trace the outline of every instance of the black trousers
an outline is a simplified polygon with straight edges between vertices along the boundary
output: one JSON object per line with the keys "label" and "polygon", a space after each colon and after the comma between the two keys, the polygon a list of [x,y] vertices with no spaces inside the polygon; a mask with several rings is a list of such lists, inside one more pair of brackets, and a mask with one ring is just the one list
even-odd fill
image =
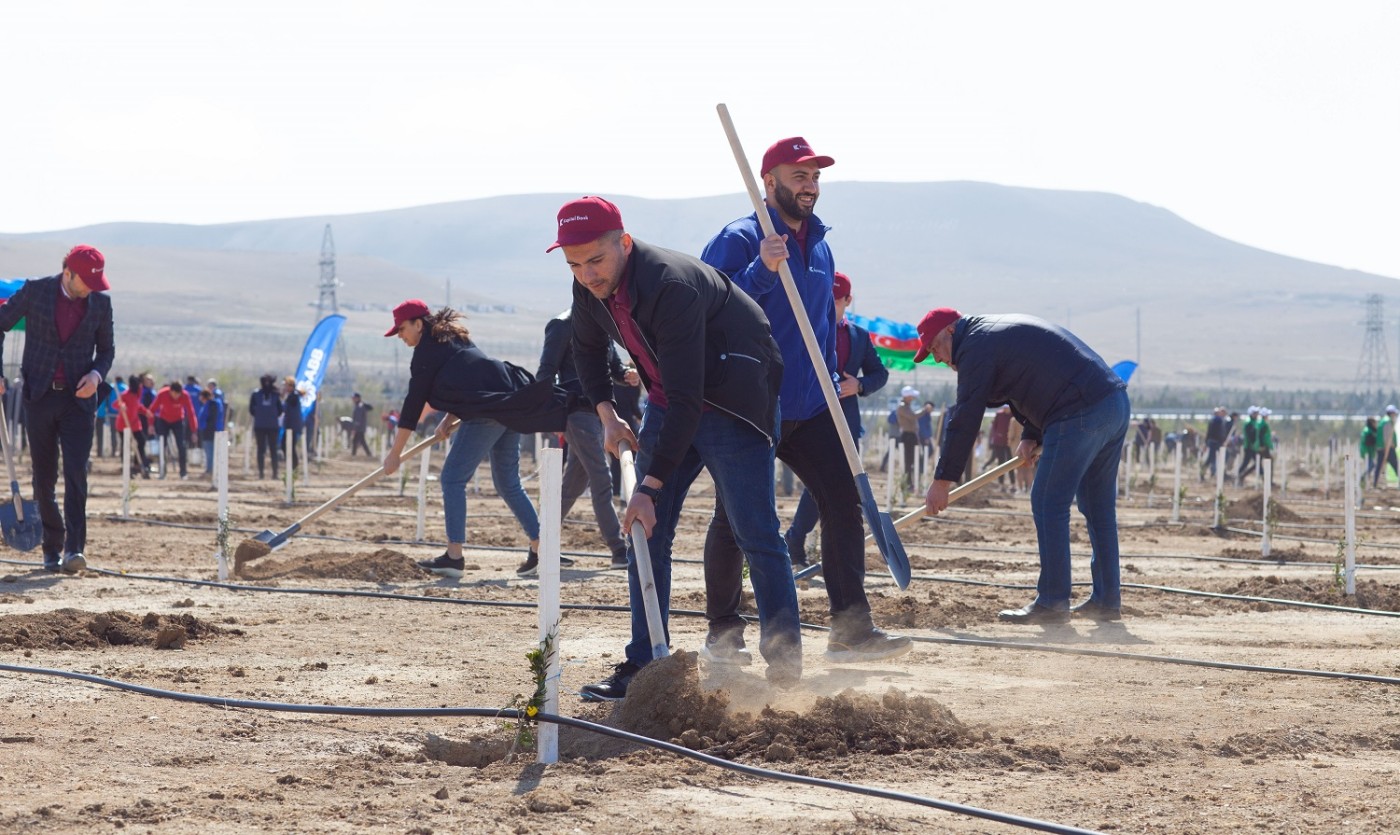
{"label": "black trousers", "polygon": [[254,428],[257,447],[257,459],[259,478],[265,477],[265,457],[270,453],[272,476],[275,480],[278,476],[279,462],[279,453],[277,441],[278,427],[273,427],[266,429]]}
{"label": "black trousers", "polygon": [[[824,411],[807,420],[782,422],[780,438],[775,456],[789,465],[816,501],[821,521],[821,563],[832,616],[832,636],[835,641],[868,630],[873,624],[864,587],[865,571],[864,527],[859,495],[831,415]],[[737,613],[741,597],[743,555],[735,541],[721,503],[716,500],[716,510],[709,527],[704,548],[704,567],[707,597],[706,614],[712,629],[742,628],[743,622]]]}
{"label": "black trousers", "polygon": [[[34,497],[39,509],[43,529],[42,548],[45,557],[57,557],[64,553],[79,553],[85,549],[86,532],[87,466],[92,447],[96,413],[85,409],[74,395],[72,389],[48,391],[27,404],[27,434],[32,465]],[[64,483],[64,508],[61,514],[56,499],[56,489],[61,452]]]}

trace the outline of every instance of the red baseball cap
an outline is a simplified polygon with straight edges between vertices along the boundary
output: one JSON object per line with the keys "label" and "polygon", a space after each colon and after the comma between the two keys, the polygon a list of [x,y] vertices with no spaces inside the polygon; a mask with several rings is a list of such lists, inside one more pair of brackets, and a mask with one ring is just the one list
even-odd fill
{"label": "red baseball cap", "polygon": [[779,164],[795,164],[814,163],[821,169],[835,164],[833,157],[816,155],[803,137],[790,137],[774,143],[765,153],[762,160],[760,175],[764,176]]}
{"label": "red baseball cap", "polygon": [[851,293],[851,283],[848,277],[844,274],[840,272],[835,272],[833,283],[833,295],[836,300],[841,300],[850,297]]}
{"label": "red baseball cap", "polygon": [[412,299],[402,302],[393,309],[394,326],[385,333],[385,337],[392,337],[396,335],[404,323],[419,318],[426,317],[430,312],[426,303],[418,299]]}
{"label": "red baseball cap", "polygon": [[607,232],[624,229],[620,212],[615,205],[603,198],[594,196],[585,196],[565,204],[557,214],[558,232],[556,242],[547,248],[546,253],[560,247],[578,245],[592,242]]}
{"label": "red baseball cap", "polygon": [[920,348],[915,352],[914,363],[922,362],[931,352],[931,346],[934,339],[941,331],[961,318],[960,312],[955,309],[946,307],[932,310],[925,315],[917,327],[920,337]]}
{"label": "red baseball cap", "polygon": [[100,251],[90,245],[79,245],[72,248],[63,260],[63,268],[76,274],[91,291],[100,292],[110,289],[110,284],[104,276],[105,258]]}

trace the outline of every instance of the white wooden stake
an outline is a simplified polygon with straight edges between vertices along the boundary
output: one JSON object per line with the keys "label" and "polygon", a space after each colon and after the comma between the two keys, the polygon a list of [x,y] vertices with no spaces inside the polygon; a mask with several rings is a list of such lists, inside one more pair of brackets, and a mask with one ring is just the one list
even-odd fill
{"label": "white wooden stake", "polygon": [[1263,483],[1262,502],[1262,527],[1263,533],[1261,546],[1262,550],[1262,556],[1266,558],[1270,556],[1271,546],[1271,532],[1269,520],[1269,509],[1271,497],[1272,459],[1265,458],[1260,461],[1261,475]]}
{"label": "white wooden stake", "polygon": [[896,460],[897,442],[892,436],[888,444],[888,459],[886,491],[886,509],[889,510],[893,507],[894,489],[896,474]]}
{"label": "white wooden stake", "polygon": [[291,504],[293,500],[294,490],[293,455],[294,449],[292,433],[284,430],[284,441],[285,457],[283,462],[285,479],[285,503]]}
{"label": "white wooden stake", "polygon": [[1223,503],[1222,499],[1224,487],[1226,450],[1223,444],[1216,452],[1216,478],[1214,502],[1215,506],[1215,514],[1213,527],[1218,528],[1222,527],[1223,521]]}
{"label": "white wooden stake", "polygon": [[1323,491],[1324,500],[1330,499],[1330,471],[1332,463],[1332,449],[1329,443],[1324,452],[1324,468]]}
{"label": "white wooden stake", "polygon": [[423,451],[420,463],[420,469],[418,482],[417,499],[416,541],[421,542],[425,540],[426,528],[427,485],[430,473],[430,462],[432,451],[432,446]]}
{"label": "white wooden stake", "polygon": [[[229,455],[227,430],[217,430],[215,434],[213,448],[213,472],[214,482],[217,488],[217,519],[220,530],[226,528],[228,517],[228,463]],[[218,578],[221,582],[229,580],[228,553],[221,547],[216,556]]]}
{"label": "white wooden stake", "polygon": [[1181,470],[1182,464],[1182,445],[1179,441],[1174,447],[1174,472],[1171,521],[1175,523],[1180,521]]}
{"label": "white wooden stake", "polygon": [[128,422],[124,427],[122,441],[123,472],[122,477],[122,518],[130,519],[131,475],[133,440],[130,424]]}
{"label": "white wooden stake", "polygon": [[242,470],[245,477],[249,476],[251,471],[251,465],[252,447],[254,440],[252,429],[250,427],[241,433],[242,440],[243,454]]}
{"label": "white wooden stake", "polygon": [[1355,595],[1355,525],[1357,500],[1356,496],[1359,492],[1359,479],[1357,475],[1357,461],[1351,452],[1347,451],[1344,455],[1344,477],[1346,481],[1344,489],[1345,547],[1345,565],[1344,569],[1345,593],[1349,596]]}
{"label": "white wooden stake", "polygon": [[[562,450],[548,447],[540,452],[540,494],[539,498],[540,518],[538,629],[541,649],[548,641],[551,645],[546,670],[544,712],[554,714],[559,712],[558,688],[560,665],[560,557],[562,486]],[[558,726],[552,723],[540,723],[537,732],[537,760],[541,763],[555,763],[558,759]]]}
{"label": "white wooden stake", "polygon": [[309,486],[310,459],[308,455],[307,434],[304,430],[299,436],[299,441],[301,460],[302,464],[301,471],[301,481],[303,486]]}

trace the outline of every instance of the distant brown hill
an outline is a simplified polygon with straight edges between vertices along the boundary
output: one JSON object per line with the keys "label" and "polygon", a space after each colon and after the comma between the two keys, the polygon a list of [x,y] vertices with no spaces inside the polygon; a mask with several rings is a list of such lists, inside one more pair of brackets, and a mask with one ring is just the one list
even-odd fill
{"label": "distant brown hill", "polygon": [[[1140,358],[1137,386],[1350,388],[1363,344],[1364,296],[1377,292],[1394,303],[1395,279],[1280,256],[1222,239],[1163,209],[1109,194],[1038,190],[965,182],[904,184],[827,183],[817,212],[828,225],[837,265],[854,280],[857,313],[913,322],[930,306],[951,305],[970,312],[1029,312],[1069,325],[1110,361]],[[293,364],[314,316],[322,229],[333,224],[350,354],[357,372],[394,376],[394,341],[381,339],[389,306],[411,295],[441,304],[450,290],[453,305],[502,305],[508,310],[471,313],[474,330],[489,350],[533,366],[544,321],[569,303],[569,274],[559,255],[542,252],[552,238],[554,212],[569,195],[519,195],[361,214],[200,226],[122,223],[27,235],[0,235],[0,277],[51,274],[67,245],[80,240],[108,249],[122,349],[141,362]],[[632,233],[649,242],[695,254],[724,223],[746,212],[746,198],[728,195],[684,200],[647,200],[615,196]]]}

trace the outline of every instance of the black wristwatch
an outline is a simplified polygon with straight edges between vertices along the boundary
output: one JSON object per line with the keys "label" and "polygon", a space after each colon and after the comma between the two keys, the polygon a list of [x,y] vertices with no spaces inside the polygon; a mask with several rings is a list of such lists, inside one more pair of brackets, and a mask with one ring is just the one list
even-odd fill
{"label": "black wristwatch", "polygon": [[634,492],[648,496],[654,502],[659,501],[660,492],[660,488],[653,487],[643,484],[638,484]]}

